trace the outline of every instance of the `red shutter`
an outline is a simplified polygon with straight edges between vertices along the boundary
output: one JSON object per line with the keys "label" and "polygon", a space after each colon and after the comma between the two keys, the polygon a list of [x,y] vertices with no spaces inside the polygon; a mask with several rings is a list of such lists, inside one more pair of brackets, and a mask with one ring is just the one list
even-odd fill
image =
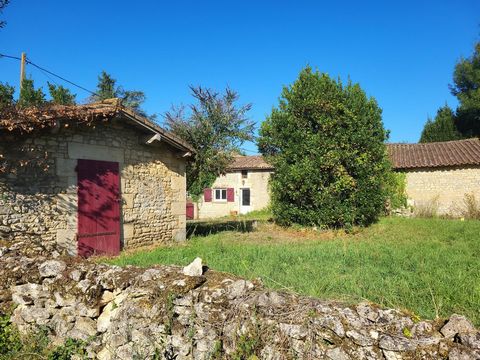
{"label": "red shutter", "polygon": [[230,202],[234,202],[234,188],[227,188],[227,201]]}
{"label": "red shutter", "polygon": [[212,190],[211,188],[208,188],[204,189],[204,201],[207,202],[211,202],[212,200]]}

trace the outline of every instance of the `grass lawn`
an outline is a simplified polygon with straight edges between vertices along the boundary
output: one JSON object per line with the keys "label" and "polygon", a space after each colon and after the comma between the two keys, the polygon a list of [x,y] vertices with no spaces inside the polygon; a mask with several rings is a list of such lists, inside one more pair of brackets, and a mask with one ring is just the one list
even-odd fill
{"label": "grass lawn", "polygon": [[302,229],[284,229],[271,224],[261,224],[257,231],[249,233],[225,232],[203,237],[194,237],[185,244],[123,254],[109,262],[122,265],[148,266],[154,264],[169,264],[186,265],[199,255],[212,269],[236,274],[248,278],[261,277],[267,286],[322,298],[354,302],[365,299],[390,307],[406,309],[424,318],[447,317],[453,313],[466,314],[478,327],[480,323],[480,221],[466,221],[431,219],[384,218],[377,224],[366,229],[359,229],[355,234],[346,234],[340,231],[319,232]]}

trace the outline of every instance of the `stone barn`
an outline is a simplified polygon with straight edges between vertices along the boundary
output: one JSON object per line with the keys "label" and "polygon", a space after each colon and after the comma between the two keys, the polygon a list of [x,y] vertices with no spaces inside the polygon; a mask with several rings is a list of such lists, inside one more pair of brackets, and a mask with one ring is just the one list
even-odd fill
{"label": "stone barn", "polygon": [[93,254],[118,254],[121,249],[127,249],[185,239],[186,180],[185,175],[186,161],[193,151],[190,145],[145,118],[122,106],[118,100],[112,99],[99,103],[77,106],[53,106],[20,110],[2,111],[0,119],[0,241],[20,240],[50,250],[59,249],[73,255],[89,256]]}
{"label": "stone barn", "polygon": [[406,191],[410,204],[419,212],[425,211],[432,214],[445,215],[456,217],[461,216],[466,209],[466,196],[472,196],[480,206],[480,139],[475,138],[463,140],[430,143],[408,144],[404,143],[394,144],[388,144],[389,153],[393,168],[398,172],[403,172],[406,176]]}

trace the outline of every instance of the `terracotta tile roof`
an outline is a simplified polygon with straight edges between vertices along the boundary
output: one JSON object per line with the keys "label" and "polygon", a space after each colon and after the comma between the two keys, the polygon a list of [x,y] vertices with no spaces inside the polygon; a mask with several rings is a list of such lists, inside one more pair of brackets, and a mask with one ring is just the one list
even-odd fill
{"label": "terracotta tile roof", "polygon": [[273,166],[267,163],[261,155],[256,155],[254,156],[235,156],[233,163],[229,166],[227,170],[231,171],[236,170],[247,170],[254,169],[273,170]]}
{"label": "terracotta tile roof", "polygon": [[0,133],[15,132],[22,134],[26,134],[39,129],[50,128],[58,126],[60,120],[74,124],[87,124],[99,121],[107,121],[115,117],[119,117],[143,127],[154,133],[160,135],[161,139],[177,148],[194,153],[194,150],[192,146],[175,135],[146,118],[123,106],[119,99],[108,99],[100,102],[82,105],[48,105],[41,107],[36,107],[21,109],[12,108],[0,111]]}
{"label": "terracotta tile roof", "polygon": [[453,141],[429,143],[407,144],[398,143],[392,144],[387,144],[389,155],[391,159],[393,167],[397,169],[422,168],[441,167],[469,165],[480,165],[480,139],[475,138],[471,139]]}

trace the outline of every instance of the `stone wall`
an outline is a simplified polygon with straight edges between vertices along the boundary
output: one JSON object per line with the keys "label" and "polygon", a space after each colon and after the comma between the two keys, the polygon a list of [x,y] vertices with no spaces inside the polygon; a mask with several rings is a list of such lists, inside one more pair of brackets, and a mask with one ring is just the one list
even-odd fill
{"label": "stone wall", "polygon": [[470,166],[472,167],[454,168],[424,169],[406,170],[406,189],[408,197],[414,207],[420,207],[437,206],[439,214],[458,216],[464,206],[464,200],[465,194],[474,194],[480,202],[480,166]]}
{"label": "stone wall", "polygon": [[6,142],[2,141],[3,153],[15,160],[17,156],[19,164],[25,154],[14,150],[19,147],[31,147],[35,152],[47,154],[48,171],[44,171],[34,166],[17,166],[14,172],[0,175],[0,239],[40,239],[46,247],[51,248],[58,246],[72,254],[76,254],[77,212],[77,175],[76,171],[77,159],[112,161],[119,162],[122,200],[121,211],[121,240],[125,248],[130,248],[167,242],[172,239],[181,240],[185,238],[185,160],[171,147],[161,142],[155,142],[149,145],[145,144],[146,133],[120,119],[107,123],[98,123],[94,128],[88,127],[63,128],[59,131],[45,131]]}
{"label": "stone wall", "polygon": [[249,211],[261,210],[267,207],[270,202],[270,198],[268,184],[272,170],[248,170],[247,178],[242,178],[241,171],[230,172],[217,178],[211,188],[235,188],[235,197],[233,202],[219,201],[215,201],[212,194],[212,202],[204,202],[203,196],[197,205],[195,217],[199,219],[204,219],[228,216],[232,212],[240,213],[240,188],[250,188],[250,199],[251,205]]}
{"label": "stone wall", "polygon": [[205,269],[197,262],[184,269],[173,266],[157,266],[148,269],[110,266],[70,257],[53,259],[42,256],[30,256],[12,248],[0,248],[0,309],[15,307],[11,319],[23,333],[33,332],[39,326],[47,330],[53,344],[62,344],[67,338],[82,339],[88,344],[89,357],[103,360],[114,359],[152,359],[155,352],[163,359],[330,359],[337,360],[360,359],[384,359],[388,360],[415,359],[480,359],[480,333],[465,317],[454,315],[447,321],[434,321],[424,320],[401,311],[383,308],[366,302],[351,306],[337,302],[327,301],[265,289],[258,280],[253,282]]}

